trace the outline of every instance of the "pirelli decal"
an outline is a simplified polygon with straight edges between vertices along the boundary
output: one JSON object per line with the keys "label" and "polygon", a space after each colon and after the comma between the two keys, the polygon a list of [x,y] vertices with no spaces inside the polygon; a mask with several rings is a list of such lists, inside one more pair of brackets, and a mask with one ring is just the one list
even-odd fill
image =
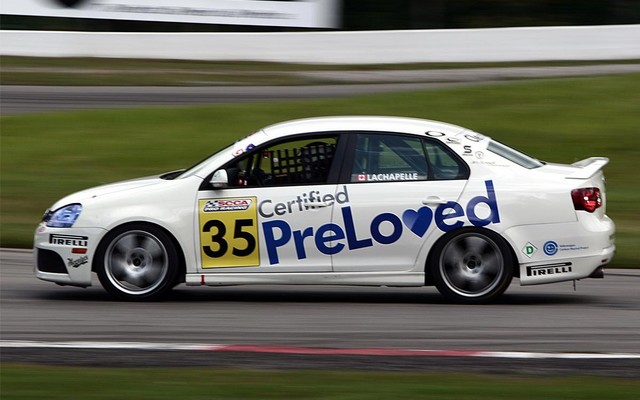
{"label": "pirelli decal", "polygon": [[55,245],[67,246],[74,247],[88,247],[88,237],[86,236],[69,235],[59,234],[51,234],[49,238],[49,243]]}
{"label": "pirelli decal", "polygon": [[572,263],[568,262],[569,263],[559,263],[542,265],[534,266],[530,266],[526,267],[526,272],[527,276],[540,276],[559,275],[568,273],[572,272]]}

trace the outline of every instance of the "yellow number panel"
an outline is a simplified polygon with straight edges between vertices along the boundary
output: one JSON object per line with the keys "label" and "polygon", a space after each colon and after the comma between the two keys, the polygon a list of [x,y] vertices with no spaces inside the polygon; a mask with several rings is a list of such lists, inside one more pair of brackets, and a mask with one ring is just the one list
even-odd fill
{"label": "yellow number panel", "polygon": [[202,268],[258,266],[260,262],[258,241],[257,212],[257,197],[243,197],[239,198],[207,199],[199,200],[199,212],[200,238],[202,262]]}

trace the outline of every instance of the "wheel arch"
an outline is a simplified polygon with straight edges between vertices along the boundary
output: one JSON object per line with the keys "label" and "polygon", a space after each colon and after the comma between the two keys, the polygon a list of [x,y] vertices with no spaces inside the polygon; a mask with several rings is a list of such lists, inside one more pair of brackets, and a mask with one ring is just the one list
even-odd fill
{"label": "wheel arch", "polygon": [[513,276],[519,278],[520,270],[517,255],[510,241],[498,232],[493,230],[482,227],[469,226],[465,226],[446,233],[435,241],[429,250],[424,267],[425,277],[425,286],[434,286],[435,284],[430,267],[437,252],[438,247],[449,240],[456,235],[466,232],[480,232],[484,233],[489,232],[489,235],[494,235],[502,241],[510,252],[513,260],[514,261],[512,266],[513,272]]}
{"label": "wheel arch", "polygon": [[116,231],[126,231],[129,227],[134,227],[146,226],[161,230],[169,237],[176,250],[178,257],[178,270],[175,284],[183,283],[185,281],[186,271],[186,260],[184,252],[180,243],[175,236],[167,229],[161,225],[147,221],[128,221],[126,222],[115,226],[102,236],[96,248],[96,251],[93,257],[92,267],[92,271],[96,273],[96,267],[98,264],[97,256],[102,253],[98,249],[102,248],[102,246],[106,245],[106,239],[109,238],[112,233]]}

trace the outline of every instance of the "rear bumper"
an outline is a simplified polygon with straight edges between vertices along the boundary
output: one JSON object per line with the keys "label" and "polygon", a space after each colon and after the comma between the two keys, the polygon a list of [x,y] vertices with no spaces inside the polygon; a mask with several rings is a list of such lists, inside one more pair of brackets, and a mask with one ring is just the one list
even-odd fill
{"label": "rear bumper", "polygon": [[520,265],[520,282],[522,286],[541,284],[581,279],[593,277],[602,277],[602,268],[610,262],[615,251],[615,244],[602,250],[599,255],[580,257],[562,258],[546,263],[529,263]]}
{"label": "rear bumper", "polygon": [[615,225],[611,219],[606,216],[598,217],[591,215],[581,215],[576,222],[556,224],[545,224],[514,227],[505,231],[505,235],[511,243],[518,258],[521,285],[532,285],[582,279],[598,275],[595,271],[611,262],[616,248],[614,243]]}

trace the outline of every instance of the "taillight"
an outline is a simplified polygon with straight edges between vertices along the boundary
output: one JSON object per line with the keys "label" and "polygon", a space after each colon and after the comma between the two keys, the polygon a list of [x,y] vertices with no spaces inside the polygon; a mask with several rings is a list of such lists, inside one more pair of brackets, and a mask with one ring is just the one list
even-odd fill
{"label": "taillight", "polygon": [[594,212],[598,208],[602,206],[602,199],[600,189],[596,187],[592,187],[588,188],[584,188],[576,189],[572,190],[571,194],[575,210],[584,210],[588,212]]}

